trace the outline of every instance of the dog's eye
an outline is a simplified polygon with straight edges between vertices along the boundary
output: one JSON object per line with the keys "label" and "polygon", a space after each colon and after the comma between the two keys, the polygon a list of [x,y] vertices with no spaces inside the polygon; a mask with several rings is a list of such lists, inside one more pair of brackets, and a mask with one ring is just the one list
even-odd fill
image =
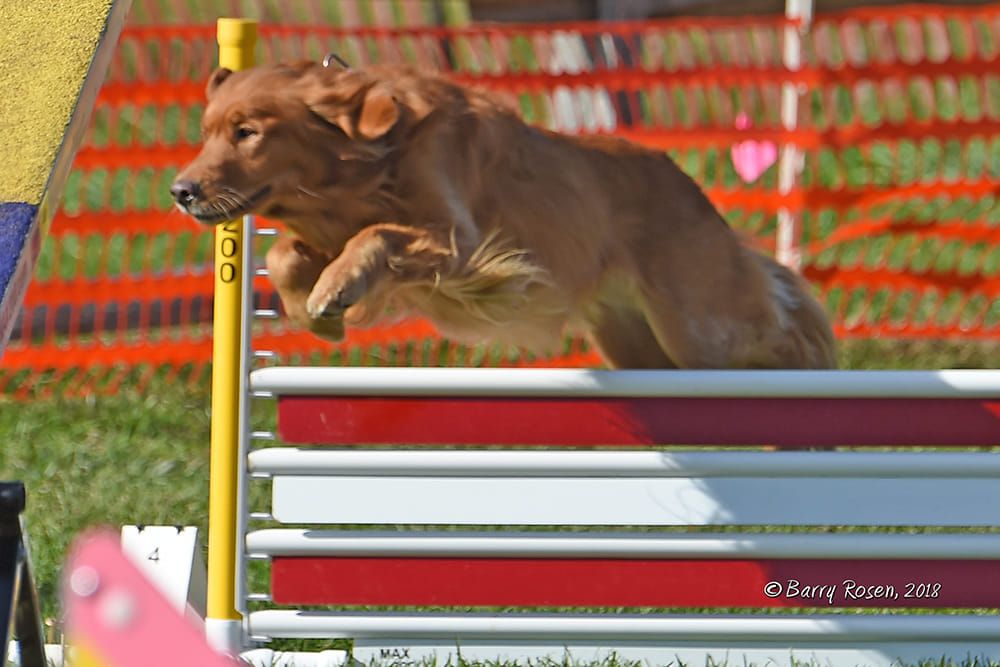
{"label": "dog's eye", "polygon": [[235,129],[235,136],[237,141],[249,138],[258,134],[256,130],[248,126],[240,126]]}

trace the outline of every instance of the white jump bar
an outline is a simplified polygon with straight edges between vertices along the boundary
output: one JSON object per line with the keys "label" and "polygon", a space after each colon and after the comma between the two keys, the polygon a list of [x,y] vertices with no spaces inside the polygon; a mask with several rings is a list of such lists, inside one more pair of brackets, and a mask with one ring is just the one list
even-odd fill
{"label": "white jump bar", "polygon": [[362,639],[382,637],[454,640],[459,639],[523,639],[541,641],[607,640],[683,641],[723,642],[727,641],[855,643],[861,641],[995,641],[1000,634],[1000,617],[969,614],[941,616],[919,615],[823,615],[788,617],[717,616],[707,619],[703,616],[610,615],[548,615],[514,614],[498,615],[456,614],[358,614],[333,612],[283,610],[265,610],[249,614],[247,623],[250,636],[301,638],[347,638]]}
{"label": "white jump bar", "polygon": [[807,533],[725,534],[613,533],[460,532],[446,531],[406,532],[314,530],[309,529],[264,529],[247,534],[246,549],[251,556],[423,557],[596,558],[666,558],[881,559],[1000,559],[1000,534],[895,534],[873,533],[831,534]]}
{"label": "white jump bar", "polygon": [[272,392],[279,395],[459,396],[590,397],[704,397],[823,398],[1000,398],[1000,370],[981,369],[925,371],[919,370],[891,371],[697,370],[621,370],[555,369],[381,368],[272,367],[254,371],[250,376],[253,391]]}
{"label": "white jump bar", "polygon": [[1000,455],[991,453],[957,452],[787,452],[749,451],[722,452],[592,451],[415,451],[360,450],[352,451],[311,448],[275,447],[256,450],[249,455],[249,470],[253,474],[311,476],[376,476],[399,477],[439,476],[513,477],[766,477],[989,478],[1000,478]]}

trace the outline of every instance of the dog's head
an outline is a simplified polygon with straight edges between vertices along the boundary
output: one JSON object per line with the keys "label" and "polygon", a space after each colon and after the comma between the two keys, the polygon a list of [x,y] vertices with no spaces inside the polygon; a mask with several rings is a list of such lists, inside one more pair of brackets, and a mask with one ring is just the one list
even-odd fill
{"label": "dog's head", "polygon": [[322,209],[351,204],[351,198],[359,198],[377,188],[404,122],[416,119],[412,108],[402,106],[388,81],[363,70],[327,68],[313,62],[256,68],[244,71],[216,70],[207,83],[207,103],[202,122],[203,147],[197,157],[179,173],[170,190],[179,208],[204,223],[212,224],[248,213],[258,213],[280,219],[303,217]]}

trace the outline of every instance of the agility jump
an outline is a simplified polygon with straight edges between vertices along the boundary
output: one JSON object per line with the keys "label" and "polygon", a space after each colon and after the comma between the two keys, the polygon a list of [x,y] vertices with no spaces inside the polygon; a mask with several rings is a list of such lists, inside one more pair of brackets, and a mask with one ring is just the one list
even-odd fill
{"label": "agility jump", "polygon": [[[1000,374],[994,371],[918,372],[689,372],[324,369],[268,368],[251,373],[251,392],[278,400],[278,437],[293,448],[269,446],[250,452],[245,476],[271,480],[271,519],[305,528],[255,530],[246,535],[246,556],[271,559],[272,602],[283,605],[735,608],[813,607],[960,608],[995,607],[1000,599],[984,582],[1000,574],[1000,542],[994,534],[958,532],[969,526],[994,526],[1000,517],[989,500],[1000,463],[986,452],[746,451],[727,448],[778,441],[783,447],[914,445],[986,446],[996,442]],[[787,664],[792,656],[839,665],[879,664],[945,655],[996,654],[997,618],[975,614],[770,615],[454,614],[321,612],[271,609],[249,613],[245,628],[250,637],[353,637],[356,659],[369,660],[401,647],[410,656],[460,654],[469,659],[548,657],[648,659],[655,665],[677,658],[693,661],[741,657]],[[343,531],[337,524],[465,526],[461,531]],[[663,442],[718,445],[726,450],[665,452],[646,448]],[[730,532],[696,533],[621,530],[634,526],[726,528]],[[500,532],[502,526],[577,526],[573,532]],[[882,527],[874,532],[824,533],[809,529],[828,525]],[[898,526],[934,526],[948,531],[909,535],[891,529]],[[439,450],[453,442],[492,447],[488,450]],[[417,447],[406,451],[365,448],[391,444]],[[789,532],[760,531],[772,525],[795,527]],[[537,445],[574,447],[538,452]]]}

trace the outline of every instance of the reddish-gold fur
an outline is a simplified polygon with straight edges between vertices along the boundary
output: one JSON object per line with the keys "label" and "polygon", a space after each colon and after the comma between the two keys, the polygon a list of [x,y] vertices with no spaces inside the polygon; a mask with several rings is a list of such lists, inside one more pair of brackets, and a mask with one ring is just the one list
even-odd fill
{"label": "reddish-gold fur", "polygon": [[209,84],[202,153],[177,177],[200,185],[201,198],[183,207],[207,223],[250,210],[282,220],[290,231],[267,254],[267,266],[291,321],[322,336],[339,340],[346,325],[363,325],[385,317],[417,313],[429,318],[448,336],[471,342],[500,341],[543,352],[558,345],[567,327],[587,332],[611,366],[638,368],[821,368],[834,366],[834,339],[823,311],[798,276],[742,244],[695,183],[664,154],[613,138],[564,136],[527,125],[492,96],[399,66],[340,71],[304,63],[238,72],[217,71]]}

